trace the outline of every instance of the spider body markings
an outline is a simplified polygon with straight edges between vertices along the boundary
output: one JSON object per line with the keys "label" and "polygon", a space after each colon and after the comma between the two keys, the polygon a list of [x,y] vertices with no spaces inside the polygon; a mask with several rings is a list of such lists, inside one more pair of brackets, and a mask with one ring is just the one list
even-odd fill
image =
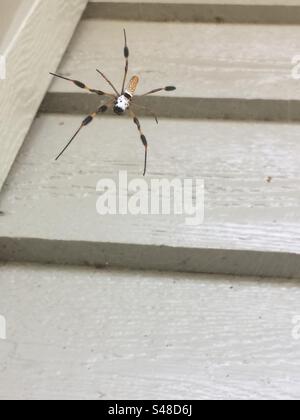
{"label": "spider body markings", "polygon": [[[142,130],[140,122],[136,114],[132,111],[131,106],[133,105],[140,108],[147,109],[154,117],[158,124],[157,116],[150,110],[146,107],[135,104],[133,101],[136,90],[139,83],[139,78],[137,75],[132,77],[126,89],[125,87],[129,66],[129,49],[127,43],[127,36],[124,28],[124,33],[125,45],[124,49],[125,65],[125,70],[121,92],[118,91],[110,80],[99,70],[96,71],[106,80],[106,82],[110,85],[114,92],[114,94],[103,92],[105,91],[90,88],[82,82],[65,77],[54,73],[50,73],[51,75],[73,83],[78,87],[91,93],[110,98],[108,102],[101,106],[94,112],[85,118],[79,128],[65,147],[57,157],[56,160],[58,160],[72,143],[82,129],[91,123],[97,115],[104,113],[111,107],[116,115],[123,115],[128,111],[139,132],[141,141],[145,149],[145,159],[143,176],[146,175],[147,168],[148,146],[147,140]],[[177,89],[173,86],[167,86],[167,87],[155,89],[140,96],[146,96],[163,91],[173,91]]]}
{"label": "spider body markings", "polygon": [[125,113],[130,107],[132,100],[137,88],[139,81],[139,77],[137,76],[133,76],[129,83],[128,87],[127,88],[123,93],[122,91],[122,95],[117,98],[115,102],[113,110],[117,115],[121,115]]}
{"label": "spider body markings", "polygon": [[125,95],[120,95],[122,96],[118,97],[116,101],[114,106],[114,110],[115,114],[120,115],[124,114],[127,109],[129,109],[130,105],[131,98],[126,97]]}

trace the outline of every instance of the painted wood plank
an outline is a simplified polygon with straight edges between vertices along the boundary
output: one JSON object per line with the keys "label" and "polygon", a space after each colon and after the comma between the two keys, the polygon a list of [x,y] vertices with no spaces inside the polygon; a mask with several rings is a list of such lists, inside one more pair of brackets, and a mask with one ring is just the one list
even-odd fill
{"label": "painted wood plank", "polygon": [[133,0],[127,1],[112,1],[94,0],[89,2],[85,15],[86,18],[116,19],[129,20],[156,21],[206,22],[231,23],[256,23],[279,24],[298,24],[300,21],[300,6],[297,0],[286,1],[280,0],[279,1],[269,0],[256,1],[250,0],[199,0],[187,1],[173,0],[163,1],[165,0],[146,1],[138,2]]}
{"label": "painted wood plank", "polygon": [[28,12],[32,6],[35,0],[2,0],[0,6],[0,53],[2,53],[13,36],[15,32]]}
{"label": "painted wood plank", "polygon": [[[299,0],[143,0],[142,3],[153,3],[151,4],[160,3],[171,4],[175,3],[180,4],[187,4],[185,5],[192,4],[223,4],[228,5],[232,4],[237,5],[266,5],[270,6],[277,5],[299,5]],[[94,3],[99,4],[108,2],[105,0],[89,0],[89,3]],[[125,0],[126,3],[137,3],[137,0]],[[110,0],[110,3],[120,3],[120,0]]]}
{"label": "painted wood plank", "polygon": [[[96,187],[99,180],[105,178],[117,179],[120,170],[128,170],[129,180],[141,175],[143,164],[143,150],[134,124],[129,120],[106,117],[95,121],[72,146],[64,157],[55,164],[54,158],[80,124],[81,118],[63,115],[41,115],[36,121],[1,195],[0,210],[1,260],[8,260],[86,264],[104,266],[108,265],[134,268],[287,277],[300,277],[300,194],[299,189],[300,171],[298,162],[299,150],[299,125],[257,123],[162,120],[158,128],[153,120],[141,121],[150,145],[148,182],[153,178],[204,179],[206,187],[205,208],[205,224],[193,227],[186,225],[184,216],[99,216],[96,211],[97,194]],[[120,192],[127,198],[127,191]],[[128,191],[129,198],[134,191]]]}
{"label": "painted wood plank", "polygon": [[28,11],[6,49],[2,52],[6,58],[7,66],[7,79],[0,82],[1,131],[0,144],[1,151],[0,160],[0,189],[20,148],[47,89],[49,84],[49,71],[57,66],[63,55],[70,39],[86,5],[86,0],[71,0],[67,2],[62,0],[36,0]]}
{"label": "painted wood plank", "polygon": [[[172,84],[176,85],[178,89],[175,93],[149,97],[147,101],[160,116],[182,118],[208,118],[289,121],[297,121],[300,117],[300,82],[293,78],[292,58],[298,53],[298,42],[300,35],[300,28],[294,26],[234,25],[155,23],[127,22],[126,26],[131,50],[130,74],[138,74],[141,78],[138,95],[158,86]],[[60,73],[72,76],[87,83],[93,87],[107,87],[95,69],[100,67],[117,86],[121,85],[124,62],[122,56],[123,37],[122,32],[123,24],[115,21],[100,21],[96,19],[82,21],[71,45],[59,69]],[[96,98],[92,95],[80,93],[76,87],[61,80],[55,80],[41,108],[48,112],[83,112],[94,107]],[[101,37],[101,32],[110,33],[110,37]]]}
{"label": "painted wood plank", "polygon": [[7,341],[0,342],[0,399],[216,399],[298,399],[300,390],[299,373],[300,349],[296,334],[299,330],[293,322],[299,315],[300,283],[282,283],[279,278],[264,282],[259,279],[198,275],[168,274],[22,265],[5,265],[0,267],[0,312],[7,319]]}

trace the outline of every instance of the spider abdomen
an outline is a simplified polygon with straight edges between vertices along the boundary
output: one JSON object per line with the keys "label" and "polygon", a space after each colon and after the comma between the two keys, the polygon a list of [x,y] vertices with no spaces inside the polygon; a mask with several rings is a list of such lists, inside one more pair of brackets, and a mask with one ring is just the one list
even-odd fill
{"label": "spider abdomen", "polygon": [[139,77],[137,76],[133,76],[130,81],[128,86],[126,90],[126,93],[130,95],[131,97],[135,94],[139,81]]}

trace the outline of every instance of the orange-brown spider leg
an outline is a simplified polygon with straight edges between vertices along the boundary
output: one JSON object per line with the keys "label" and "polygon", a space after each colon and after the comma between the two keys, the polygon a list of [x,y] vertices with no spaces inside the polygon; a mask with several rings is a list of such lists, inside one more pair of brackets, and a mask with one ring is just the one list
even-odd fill
{"label": "orange-brown spider leg", "polygon": [[50,73],[51,75],[56,77],[73,83],[78,87],[82,89],[86,90],[92,93],[94,93],[100,96],[115,96],[113,95],[96,89],[92,89],[87,86],[83,83],[79,81],[72,79],[68,78],[64,76],[53,73]]}
{"label": "orange-brown spider leg", "polygon": [[148,151],[148,144],[145,135],[143,134],[139,120],[132,110],[130,110],[130,113],[132,117],[134,122],[138,129],[140,134],[140,137],[145,149],[145,156],[144,169],[143,176],[145,176],[147,171],[147,167]]}
{"label": "orange-brown spider leg", "polygon": [[112,88],[116,94],[118,98],[120,95],[120,94],[115,87],[111,81],[98,69],[97,70],[97,71],[106,81]]}
{"label": "orange-brown spider leg", "polygon": [[176,87],[172,86],[167,86],[167,87],[155,89],[140,96],[143,96],[141,97],[146,96],[152,94],[157,93],[161,91],[172,91],[176,90]]}
{"label": "orange-brown spider leg", "polygon": [[154,117],[155,120],[157,124],[159,123],[157,115],[148,107],[132,102],[132,106],[144,109],[145,110]]}
{"label": "orange-brown spider leg", "polygon": [[122,87],[122,94],[124,94],[126,80],[128,72],[129,66],[129,49],[127,43],[127,36],[126,31],[124,28],[124,33],[125,45],[124,49],[125,65],[125,70],[123,82]]}
{"label": "orange-brown spider leg", "polygon": [[83,128],[90,124],[99,113],[105,113],[108,109],[108,105],[101,105],[97,110],[97,111],[91,114],[84,119],[81,125],[74,135],[68,143],[57,157],[56,160],[58,160],[68,148],[77,136],[82,129]]}

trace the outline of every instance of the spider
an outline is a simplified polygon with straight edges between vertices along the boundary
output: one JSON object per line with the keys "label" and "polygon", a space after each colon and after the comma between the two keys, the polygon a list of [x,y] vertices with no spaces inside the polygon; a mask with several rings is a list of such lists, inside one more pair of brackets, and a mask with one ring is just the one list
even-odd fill
{"label": "spider", "polygon": [[[147,171],[148,145],[147,139],[143,133],[140,122],[137,116],[130,107],[133,105],[141,108],[148,109],[148,108],[134,103],[133,100],[139,81],[139,76],[134,76],[132,77],[126,89],[125,86],[129,68],[129,49],[127,43],[127,36],[125,28],[124,33],[125,45],[124,49],[125,65],[125,72],[122,85],[121,93],[117,90],[113,84],[98,68],[97,71],[113,89],[114,94],[104,92],[100,90],[90,88],[85,84],[79,81],[71,79],[55,73],[50,73],[51,75],[73,83],[78,87],[100,96],[106,96],[111,99],[105,104],[100,106],[97,110],[86,117],[79,128],[65,147],[57,157],[56,160],[60,158],[72,143],[82,129],[91,123],[98,114],[103,114],[111,107],[116,115],[120,116],[125,114],[128,111],[138,129],[142,143],[145,149],[145,159],[143,176],[145,176]],[[140,96],[142,97],[163,91],[173,91],[177,88],[173,86],[167,86],[163,88],[157,88]],[[158,118],[151,110],[150,113],[153,115],[158,125]]]}

